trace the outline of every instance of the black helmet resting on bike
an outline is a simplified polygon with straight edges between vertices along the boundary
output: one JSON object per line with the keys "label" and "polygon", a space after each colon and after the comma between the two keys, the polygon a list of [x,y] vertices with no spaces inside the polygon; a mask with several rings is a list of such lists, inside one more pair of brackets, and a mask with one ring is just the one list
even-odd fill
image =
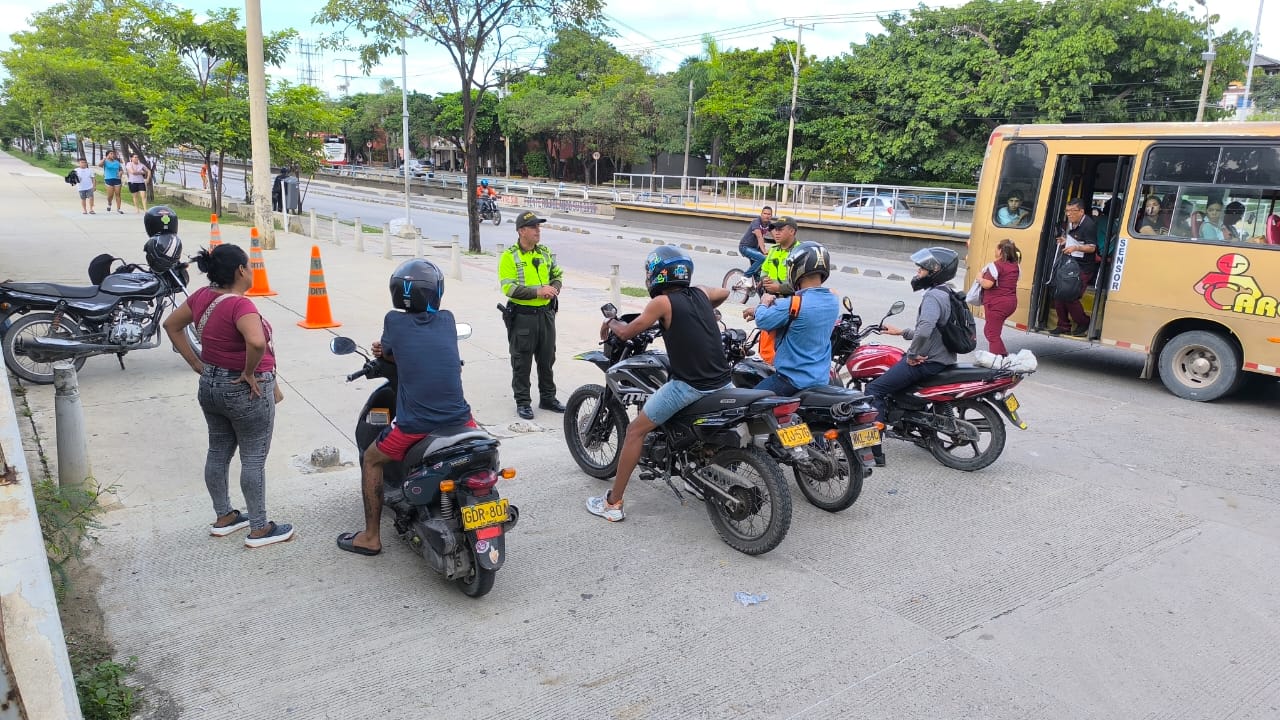
{"label": "black helmet resting on bike", "polygon": [[164,205],[157,205],[148,209],[143,218],[145,232],[148,237],[152,237],[163,234],[178,234],[178,216],[172,209]]}
{"label": "black helmet resting on bike", "polygon": [[947,248],[933,247],[920,250],[912,254],[911,259],[913,263],[927,272],[924,276],[916,276],[911,279],[911,287],[915,290],[930,288],[944,284],[954,278],[957,272],[959,258],[956,252]]}
{"label": "black helmet resting on bike", "polygon": [[391,275],[389,283],[390,293],[393,307],[412,313],[435,312],[439,309],[444,290],[444,277],[439,268],[432,262],[422,259],[412,259],[401,264]]}
{"label": "black helmet resting on bike", "polygon": [[794,288],[798,288],[799,281],[806,275],[815,273],[820,274],[823,282],[830,276],[830,255],[826,248],[818,242],[807,241],[798,244],[790,253],[787,259],[788,269],[788,283]]}
{"label": "black helmet resting on bike", "polygon": [[671,246],[661,246],[650,252],[646,260],[646,287],[651,298],[656,297],[665,287],[690,287],[693,270],[693,261],[684,253]]}
{"label": "black helmet resting on bike", "polygon": [[182,244],[177,234],[165,233],[152,235],[144,245],[144,252],[149,268],[156,273],[163,273],[181,262]]}

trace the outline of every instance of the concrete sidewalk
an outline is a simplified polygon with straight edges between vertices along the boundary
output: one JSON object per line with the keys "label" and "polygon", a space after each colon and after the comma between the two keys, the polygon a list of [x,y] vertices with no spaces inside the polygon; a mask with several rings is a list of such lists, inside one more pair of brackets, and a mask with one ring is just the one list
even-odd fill
{"label": "concrete sidewalk", "polygon": [[[274,328],[284,389],[267,474],[270,517],[299,527],[293,543],[248,551],[239,535],[217,540],[206,535],[212,512],[202,479],[207,432],[195,398],[196,377],[167,346],[126,356],[123,372],[112,358],[91,358],[79,377],[96,477],[119,491],[90,559],[104,579],[98,595],[118,656],[137,656],[150,718],[619,718],[809,718],[1043,720],[1186,718],[1257,720],[1280,718],[1280,491],[1264,468],[1280,466],[1280,449],[1245,433],[1272,426],[1274,406],[1187,404],[1152,385],[1080,370],[1081,359],[1105,357],[1071,348],[1017,389],[1032,431],[1012,436],[999,464],[981,473],[952,472],[906,442],[888,447],[890,467],[875,471],[856,506],[834,516],[808,506],[793,487],[794,521],[780,548],[760,558],[742,556],[718,540],[700,503],[679,504],[664,486],[635,479],[627,493],[627,522],[612,525],[586,514],[582,501],[606,486],[581,474],[563,446],[560,416],[540,411],[533,425],[516,421],[493,256],[465,257],[462,281],[449,279],[444,303],[476,331],[463,345],[465,388],[478,420],[503,438],[502,461],[520,474],[501,489],[522,511],[493,593],[476,602],[447,585],[385,527],[383,555],[369,559],[339,552],[333,539],[361,523],[357,468],[316,469],[307,462],[313,449],[331,444],[352,460],[354,418],[374,383],[342,381],[359,361],[328,354],[327,341],[338,332],[366,344],[377,337],[388,302],[387,277],[401,257],[384,260],[379,247],[321,246],[336,331],[306,331],[295,326],[305,307],[311,242],[283,233],[265,260],[275,297],[254,300]],[[75,194],[57,177],[0,154],[0,277],[83,283],[88,260],[100,252],[141,260],[142,225],[135,215],[81,216]],[[597,345],[598,306],[609,298],[606,278],[569,273],[560,320],[557,382],[561,399],[600,373],[571,355]],[[26,386],[36,425],[52,454],[52,387]],[[183,223],[187,252],[204,243],[208,229]],[[737,605],[735,590],[769,595],[760,606]],[[247,245],[247,230],[226,225],[223,240]],[[886,302],[906,293],[905,283],[883,283]],[[572,236],[552,228],[543,239],[556,248]]]}

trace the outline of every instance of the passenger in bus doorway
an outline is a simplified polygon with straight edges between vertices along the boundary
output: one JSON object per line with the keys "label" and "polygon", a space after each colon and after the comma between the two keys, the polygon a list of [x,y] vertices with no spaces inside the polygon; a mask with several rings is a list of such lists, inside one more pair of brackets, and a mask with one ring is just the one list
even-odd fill
{"label": "passenger in bus doorway", "polygon": [[[1056,239],[1062,256],[1073,257],[1080,267],[1081,297],[1084,289],[1091,286],[1097,269],[1095,257],[1096,249],[1096,223],[1087,214],[1082,200],[1076,198],[1068,201],[1065,212],[1066,222]],[[1084,311],[1081,298],[1070,301],[1055,301],[1054,306],[1057,318],[1056,329],[1049,331],[1051,335],[1071,334],[1077,336],[1085,336],[1091,319]],[[1071,323],[1076,325],[1072,330]]]}
{"label": "passenger in bus doorway", "polygon": [[1021,257],[1020,252],[1012,240],[1004,239],[999,242],[996,251],[994,261],[985,268],[978,281],[983,288],[982,301],[985,319],[984,333],[989,345],[989,352],[1004,357],[1009,354],[1002,340],[1002,330],[1004,322],[1016,310],[1017,302],[1016,289],[1020,271],[1019,264]]}

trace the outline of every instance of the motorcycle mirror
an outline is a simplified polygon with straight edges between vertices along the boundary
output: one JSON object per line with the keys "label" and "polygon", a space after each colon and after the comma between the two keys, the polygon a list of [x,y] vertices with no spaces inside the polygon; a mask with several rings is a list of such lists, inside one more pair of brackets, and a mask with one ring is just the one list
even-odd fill
{"label": "motorcycle mirror", "polygon": [[600,309],[603,316],[607,319],[615,319],[617,316],[617,308],[611,303],[607,303],[600,308]]}
{"label": "motorcycle mirror", "polygon": [[357,348],[356,343],[350,338],[340,336],[331,339],[330,345],[330,349],[333,354],[340,355],[350,354],[356,352]]}
{"label": "motorcycle mirror", "polygon": [[471,337],[473,329],[471,325],[467,323],[457,323],[456,327],[457,337],[459,339],[466,339]]}
{"label": "motorcycle mirror", "polygon": [[849,295],[844,295],[844,308],[845,312],[853,312],[853,301],[849,299]]}
{"label": "motorcycle mirror", "polygon": [[898,314],[902,312],[905,308],[905,304],[903,301],[899,300],[892,305],[888,314],[890,316]]}

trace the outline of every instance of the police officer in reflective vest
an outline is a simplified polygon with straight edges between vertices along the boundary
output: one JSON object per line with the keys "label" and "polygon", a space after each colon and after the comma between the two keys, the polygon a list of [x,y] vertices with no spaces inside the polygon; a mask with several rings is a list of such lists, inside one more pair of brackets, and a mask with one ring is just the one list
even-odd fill
{"label": "police officer in reflective vest", "polygon": [[538,374],[539,408],[564,413],[564,406],[557,400],[552,368],[555,359],[556,343],[555,313],[558,309],[558,296],[562,286],[562,272],[550,250],[540,243],[540,225],[547,221],[528,210],[517,215],[516,224],[518,243],[503,252],[499,260],[499,277],[503,293],[508,299],[504,314],[506,318],[513,376],[512,387],[518,415],[524,419],[532,419],[530,372],[532,364],[536,359]]}

